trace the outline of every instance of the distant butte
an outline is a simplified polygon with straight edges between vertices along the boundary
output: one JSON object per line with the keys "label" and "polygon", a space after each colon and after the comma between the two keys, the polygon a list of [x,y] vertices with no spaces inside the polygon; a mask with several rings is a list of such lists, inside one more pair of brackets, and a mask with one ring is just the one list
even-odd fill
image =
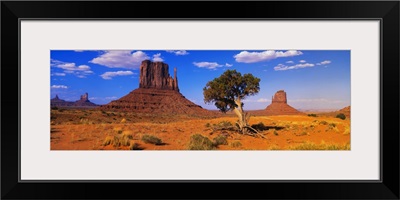
{"label": "distant butte", "polygon": [[177,70],[175,67],[174,71],[174,77],[171,77],[169,73],[169,65],[162,62],[154,62],[147,60],[143,60],[140,66],[140,71],[139,88],[132,91],[128,94],[120,98],[100,107],[99,109],[117,111],[128,111],[140,113],[149,113],[180,114],[203,116],[214,116],[215,113],[202,108],[201,106],[195,104],[187,99],[179,92]]}
{"label": "distant butte", "polygon": [[283,91],[285,90],[280,90],[275,93],[276,94],[272,97],[272,101],[270,105],[266,107],[265,112],[266,115],[295,115],[304,114],[287,104],[287,96],[286,92]]}
{"label": "distant butte", "polygon": [[99,106],[89,101],[89,97],[88,93],[83,94],[85,95],[81,95],[80,99],[74,102],[70,101],[66,101],[62,99],[59,98],[57,94],[52,100],[51,98],[51,107],[94,107]]}

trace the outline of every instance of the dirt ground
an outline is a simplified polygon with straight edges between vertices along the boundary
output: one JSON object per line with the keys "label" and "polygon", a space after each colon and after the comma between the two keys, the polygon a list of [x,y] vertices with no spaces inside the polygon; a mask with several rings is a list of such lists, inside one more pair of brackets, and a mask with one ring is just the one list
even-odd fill
{"label": "dirt ground", "polygon": [[[192,135],[199,134],[212,140],[222,136],[226,138],[227,143],[216,145],[212,150],[350,150],[350,121],[349,117],[343,120],[329,115],[317,114],[317,116],[298,115],[278,116],[254,116],[250,118],[250,125],[262,123],[264,128],[259,131],[265,138],[239,134],[235,131],[227,130],[211,130],[222,124],[235,124],[237,118],[233,115],[226,115],[216,118],[192,118],[188,116],[176,116],[126,113],[110,112],[87,109],[57,109],[51,111],[51,129],[50,134],[51,150],[188,150]],[[162,140],[158,145],[144,140],[143,136],[150,136]],[[120,143],[116,145],[112,143],[113,138],[119,138]]]}

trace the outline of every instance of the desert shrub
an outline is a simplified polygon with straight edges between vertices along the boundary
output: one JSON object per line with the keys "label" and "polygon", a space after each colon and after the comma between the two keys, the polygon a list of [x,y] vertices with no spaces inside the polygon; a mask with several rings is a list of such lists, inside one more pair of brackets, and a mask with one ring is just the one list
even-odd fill
{"label": "desert shrub", "polygon": [[130,131],[123,131],[121,137],[125,137],[131,140],[132,138],[133,140],[133,137]]}
{"label": "desert shrub", "polygon": [[58,107],[54,106],[55,107],[51,107],[51,110],[58,110]]}
{"label": "desert shrub", "polygon": [[336,115],[336,119],[337,118],[344,120],[346,119],[346,116],[342,113],[340,113]]}
{"label": "desert shrub", "polygon": [[308,133],[304,131],[300,133],[295,133],[296,136],[303,136],[308,135]]}
{"label": "desert shrub", "polygon": [[112,144],[114,140],[114,137],[112,136],[107,136],[103,142],[103,145],[106,146]]}
{"label": "desert shrub", "polygon": [[233,126],[231,122],[227,121],[222,121],[217,124],[217,125],[221,127],[228,127]]}
{"label": "desert shrub", "polygon": [[129,150],[142,150],[142,148],[140,148],[139,144],[138,144],[134,142],[132,142],[129,147]]}
{"label": "desert shrub", "polygon": [[226,136],[220,135],[219,135],[213,139],[213,142],[214,146],[223,145],[227,145],[228,143]]}
{"label": "desert shrub", "polygon": [[130,139],[127,137],[121,136],[119,137],[115,136],[114,139],[114,146],[118,147],[121,146],[130,146]]}
{"label": "desert shrub", "polygon": [[122,136],[107,136],[103,142],[103,146],[112,145],[115,147],[126,146],[130,146],[130,138],[124,135],[120,135]]}
{"label": "desert shrub", "polygon": [[230,143],[230,146],[234,148],[237,148],[242,146],[241,142],[237,141]]}
{"label": "desert shrub", "polygon": [[215,149],[215,147],[212,141],[208,138],[200,134],[195,134],[190,137],[190,141],[188,146],[188,150],[211,150]]}
{"label": "desert shrub", "polygon": [[205,126],[206,128],[210,128],[211,127],[210,123],[206,123]]}
{"label": "desert shrub", "polygon": [[313,117],[317,117],[317,115],[315,114],[309,114],[306,116]]}
{"label": "desert shrub", "polygon": [[274,129],[273,134],[276,136],[278,136],[278,132],[275,130]]}
{"label": "desert shrub", "polygon": [[322,121],[318,124],[323,125],[328,125],[328,122],[324,121]]}
{"label": "desert shrub", "polygon": [[141,140],[146,143],[151,144],[160,145],[162,144],[162,140],[159,138],[155,136],[147,134],[146,134],[142,136]]}
{"label": "desert shrub", "polygon": [[329,127],[332,128],[336,127],[336,124],[335,123],[331,123],[330,122]]}
{"label": "desert shrub", "polygon": [[212,128],[214,129],[221,130],[227,130],[232,129],[233,125],[231,122],[227,121],[222,121],[217,124],[213,124]]}

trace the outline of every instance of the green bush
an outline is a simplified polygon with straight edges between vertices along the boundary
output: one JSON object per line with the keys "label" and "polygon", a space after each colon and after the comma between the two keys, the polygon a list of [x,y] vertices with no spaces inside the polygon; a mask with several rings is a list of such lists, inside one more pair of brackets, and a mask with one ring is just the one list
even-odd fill
{"label": "green bush", "polygon": [[315,114],[308,114],[309,117],[317,117],[317,115]]}
{"label": "green bush", "polygon": [[344,120],[346,119],[346,116],[342,113],[338,113],[340,114],[336,115],[336,119],[337,118]]}
{"label": "green bush", "polygon": [[158,145],[161,145],[162,144],[162,140],[161,139],[156,137],[156,136],[146,134],[142,136],[141,140],[146,143]]}
{"label": "green bush", "polygon": [[218,136],[213,139],[213,142],[214,146],[223,145],[227,145],[228,143],[227,138],[225,136],[221,135]]}
{"label": "green bush", "polygon": [[200,134],[195,134],[190,137],[190,141],[188,146],[188,150],[211,150],[215,149],[215,147],[212,141],[208,138]]}

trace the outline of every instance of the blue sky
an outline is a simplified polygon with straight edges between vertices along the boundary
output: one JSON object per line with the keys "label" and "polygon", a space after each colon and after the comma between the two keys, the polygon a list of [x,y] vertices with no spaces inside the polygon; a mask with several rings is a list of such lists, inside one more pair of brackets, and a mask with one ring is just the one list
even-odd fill
{"label": "blue sky", "polygon": [[173,68],[176,67],[178,71],[178,80],[180,91],[185,97],[204,108],[211,109],[217,109],[214,105],[204,104],[202,90],[207,82],[219,76],[227,69],[235,69],[243,74],[250,73],[261,79],[259,94],[246,98],[244,108],[248,110],[263,109],[270,104],[272,95],[279,90],[286,90],[289,104],[298,109],[339,109],[350,105],[350,51],[346,50],[213,50],[121,50],[51,50],[50,68],[51,79],[50,90],[52,99],[57,94],[62,99],[70,101],[78,100],[81,94],[88,92],[90,101],[99,104],[104,104],[122,97],[139,86],[139,67],[142,60],[149,59],[155,61],[162,61],[168,64],[171,76],[173,76]]}

